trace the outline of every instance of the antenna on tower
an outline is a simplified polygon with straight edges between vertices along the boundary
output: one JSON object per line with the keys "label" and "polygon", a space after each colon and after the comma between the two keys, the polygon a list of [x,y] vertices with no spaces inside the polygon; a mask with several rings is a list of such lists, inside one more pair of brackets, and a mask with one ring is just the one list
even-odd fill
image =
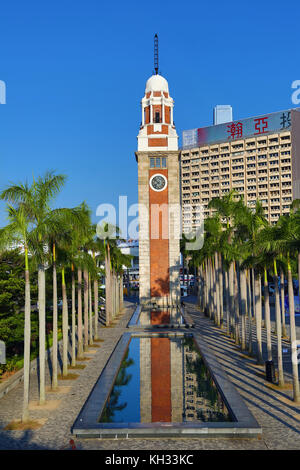
{"label": "antenna on tower", "polygon": [[155,73],[157,76],[158,72],[158,36],[159,35],[155,34],[154,39],[154,65]]}

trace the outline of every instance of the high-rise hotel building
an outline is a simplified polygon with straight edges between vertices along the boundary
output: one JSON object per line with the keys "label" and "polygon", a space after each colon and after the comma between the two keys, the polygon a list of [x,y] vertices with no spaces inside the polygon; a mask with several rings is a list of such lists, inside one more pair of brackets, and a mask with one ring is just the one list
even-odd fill
{"label": "high-rise hotel building", "polygon": [[289,212],[292,200],[300,197],[300,108],[296,108],[233,122],[208,127],[189,130],[183,132],[183,143],[181,153],[181,194],[183,227],[186,232],[199,226],[201,222],[197,210],[197,205],[203,205],[204,218],[213,215],[213,210],[208,208],[209,201],[214,198],[223,196],[232,189],[243,195],[245,203],[250,207],[254,207],[257,199],[261,201],[268,219],[270,223],[275,223],[281,215]]}

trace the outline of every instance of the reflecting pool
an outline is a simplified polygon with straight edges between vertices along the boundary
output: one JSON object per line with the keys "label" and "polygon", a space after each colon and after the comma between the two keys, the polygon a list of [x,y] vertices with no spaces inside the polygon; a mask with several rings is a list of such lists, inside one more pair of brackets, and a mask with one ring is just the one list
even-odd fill
{"label": "reflecting pool", "polygon": [[[132,336],[122,360],[120,368],[99,420],[100,423],[145,423],[164,422],[168,423],[197,422],[217,422],[232,421],[230,415],[214,382],[200,354],[192,335],[151,335]],[[157,321],[157,316],[153,315],[153,321]]]}
{"label": "reflecting pool", "polygon": [[154,309],[148,308],[143,308],[138,315],[138,316],[134,314],[128,325],[130,326],[157,327],[158,326],[168,326],[175,325],[179,326],[185,323],[180,309],[175,307],[171,307],[167,308],[158,308]]}

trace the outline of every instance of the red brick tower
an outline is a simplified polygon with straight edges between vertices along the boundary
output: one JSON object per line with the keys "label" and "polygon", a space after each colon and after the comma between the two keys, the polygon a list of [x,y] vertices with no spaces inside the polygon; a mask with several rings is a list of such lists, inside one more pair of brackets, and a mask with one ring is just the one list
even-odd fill
{"label": "red brick tower", "polygon": [[145,95],[142,100],[142,122],[138,136],[138,149],[136,156],[138,166],[139,214],[139,258],[140,300],[141,304],[147,304],[150,300],[162,305],[171,304],[178,305],[180,301],[180,285],[179,281],[180,261],[180,249],[179,245],[180,227],[180,221],[179,162],[178,139],[173,120],[173,112],[174,100],[170,97],[168,84],[165,78],[157,74],[150,77],[146,84]]}

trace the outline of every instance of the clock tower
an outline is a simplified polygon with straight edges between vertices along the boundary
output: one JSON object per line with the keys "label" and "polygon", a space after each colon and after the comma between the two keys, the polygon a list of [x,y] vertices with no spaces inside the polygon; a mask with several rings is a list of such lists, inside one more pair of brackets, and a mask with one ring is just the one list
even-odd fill
{"label": "clock tower", "polygon": [[158,68],[156,68],[156,74],[151,76],[146,83],[145,94],[141,101],[142,115],[142,120],[138,136],[138,149],[135,154],[138,165],[139,228],[139,273],[140,301],[141,307],[153,302],[161,306],[174,305],[180,305],[180,235],[181,219],[179,181],[179,161],[178,138],[174,124],[173,117],[174,102],[169,93],[168,81],[158,73]]}

